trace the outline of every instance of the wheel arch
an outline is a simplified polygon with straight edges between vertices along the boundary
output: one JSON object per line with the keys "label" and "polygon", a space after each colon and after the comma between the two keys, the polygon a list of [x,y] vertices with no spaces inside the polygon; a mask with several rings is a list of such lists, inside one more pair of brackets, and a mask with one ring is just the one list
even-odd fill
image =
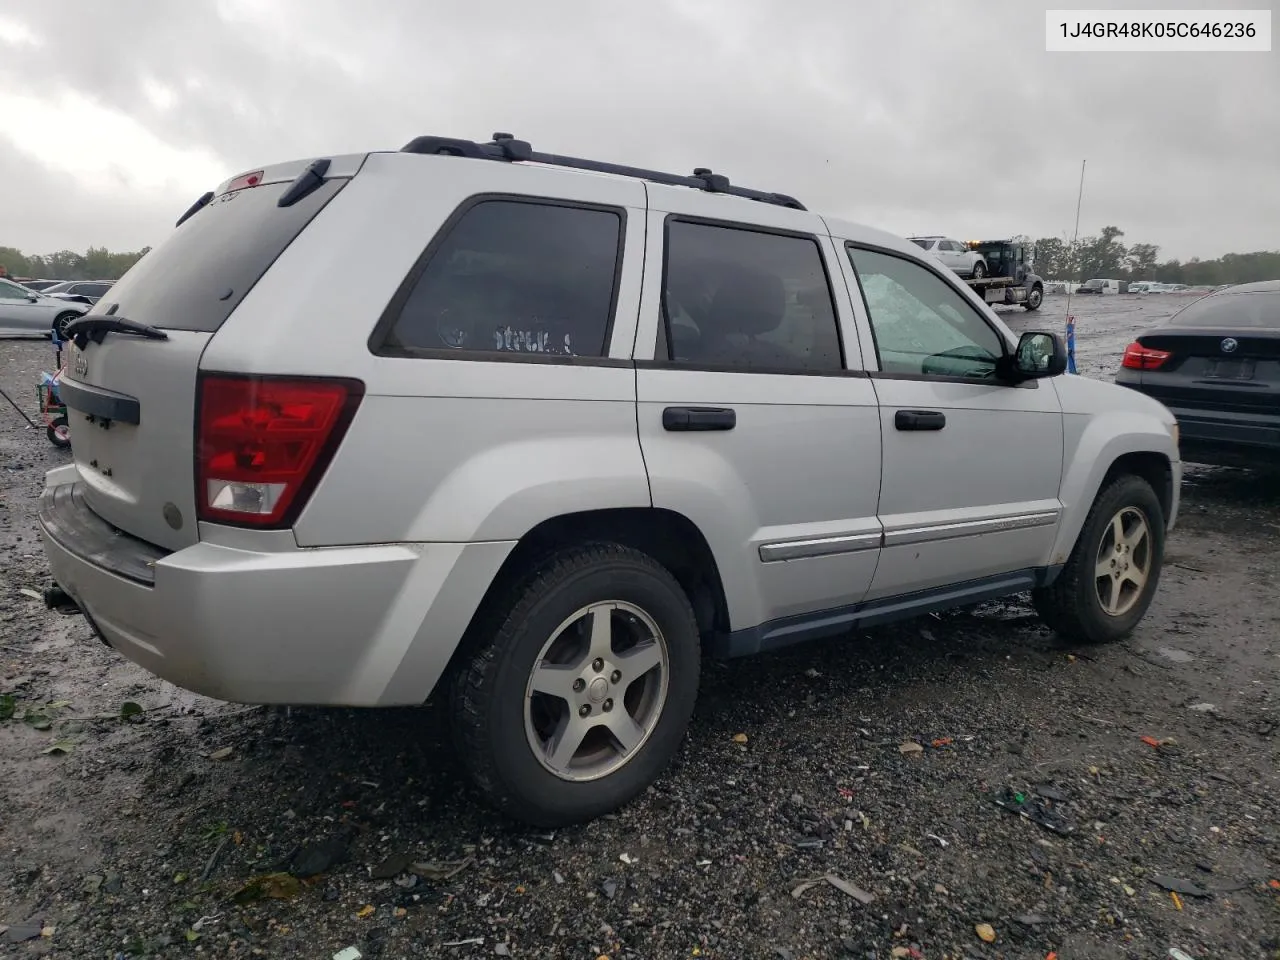
{"label": "wheel arch", "polygon": [[526,532],[507,556],[480,601],[464,637],[453,657],[454,662],[484,639],[474,634],[493,598],[503,594],[533,565],[563,548],[594,542],[615,542],[647,554],[667,568],[687,594],[694,611],[700,633],[704,636],[729,629],[728,607],[722,579],[711,546],[698,526],[683,514],[665,508],[631,507],[580,511],[547,518]]}
{"label": "wheel arch", "polygon": [[[1064,475],[1061,498],[1067,511],[1053,548],[1050,563],[1054,567],[1065,564],[1082,530],[1090,508],[1101,490],[1119,475],[1134,474],[1150,483],[1161,505],[1166,528],[1172,517],[1177,504],[1175,484],[1174,456],[1167,450],[1161,450],[1150,435],[1137,434],[1111,436],[1109,442],[1095,444],[1086,439],[1082,442]],[[1098,447],[1096,456],[1090,456],[1090,447]],[[1171,437],[1165,441],[1172,446]]]}

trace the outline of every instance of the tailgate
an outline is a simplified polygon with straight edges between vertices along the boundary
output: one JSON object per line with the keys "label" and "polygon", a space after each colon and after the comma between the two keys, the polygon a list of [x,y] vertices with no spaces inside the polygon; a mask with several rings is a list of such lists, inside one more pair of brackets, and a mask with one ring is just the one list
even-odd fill
{"label": "tailgate", "polygon": [[95,513],[127,534],[173,551],[198,542],[194,471],[197,374],[205,346],[267,269],[358,170],[364,156],[333,158],[320,182],[282,207],[284,191],[308,169],[309,160],[277,165],[231,180],[212,200],[197,206],[156,249],[150,251],[100,300],[81,323],[108,315],[163,330],[164,339],[151,339],[124,332],[92,329],[76,337],[60,392],[67,406],[73,451],[86,503]]}

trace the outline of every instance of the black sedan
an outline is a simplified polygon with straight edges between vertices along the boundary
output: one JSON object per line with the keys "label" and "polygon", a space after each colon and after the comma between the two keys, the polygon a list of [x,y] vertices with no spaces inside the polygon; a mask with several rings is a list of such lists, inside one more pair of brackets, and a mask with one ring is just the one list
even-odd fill
{"label": "black sedan", "polygon": [[1280,280],[1236,285],[1192,302],[1159,327],[1144,333],[1126,348],[1116,383],[1141,391],[1163,403],[1178,418],[1182,456],[1188,462],[1219,465],[1280,465]]}

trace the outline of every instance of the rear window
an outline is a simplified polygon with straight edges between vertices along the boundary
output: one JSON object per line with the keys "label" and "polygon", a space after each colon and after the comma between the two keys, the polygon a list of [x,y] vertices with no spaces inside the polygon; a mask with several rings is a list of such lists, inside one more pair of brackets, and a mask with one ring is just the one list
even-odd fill
{"label": "rear window", "polygon": [[1196,327],[1221,328],[1225,329],[1242,328],[1255,329],[1259,328],[1280,329],[1280,292],[1264,292],[1250,293],[1243,292],[1210,296],[1194,302],[1172,317],[1169,322],[1172,326],[1189,328]]}
{"label": "rear window", "polygon": [[384,352],[413,354],[461,351],[570,357],[600,357],[606,353],[622,249],[623,214],[621,210],[558,204],[547,201],[489,199],[470,205],[429,251],[418,278],[392,303],[391,312],[399,312],[381,348]]}
{"label": "rear window", "polygon": [[927,249],[932,241],[925,239],[913,239],[911,242],[923,249]]}
{"label": "rear window", "polygon": [[221,195],[178,227],[105,292],[91,313],[99,314],[118,304],[118,315],[165,329],[215,333],[275,260],[348,181],[340,178],[329,180],[288,208],[276,204],[288,183],[273,183]]}

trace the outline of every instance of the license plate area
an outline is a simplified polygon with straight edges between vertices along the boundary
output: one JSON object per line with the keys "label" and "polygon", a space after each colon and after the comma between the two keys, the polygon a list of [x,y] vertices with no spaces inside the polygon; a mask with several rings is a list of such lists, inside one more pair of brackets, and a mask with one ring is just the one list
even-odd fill
{"label": "license plate area", "polygon": [[1251,359],[1233,359],[1225,360],[1219,359],[1210,361],[1204,376],[1209,379],[1222,380],[1250,380],[1254,379],[1255,361]]}

